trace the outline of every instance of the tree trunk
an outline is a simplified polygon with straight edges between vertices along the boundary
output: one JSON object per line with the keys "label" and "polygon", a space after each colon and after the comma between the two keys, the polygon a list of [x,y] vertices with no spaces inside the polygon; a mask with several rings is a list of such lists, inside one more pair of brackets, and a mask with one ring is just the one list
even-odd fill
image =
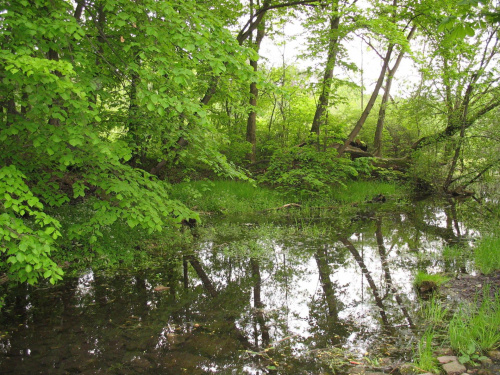
{"label": "tree trunk", "polygon": [[341,157],[344,153],[348,145],[353,142],[356,137],[359,133],[372,109],[375,102],[378,96],[379,91],[383,83],[390,59],[395,44],[391,44],[388,49],[385,56],[383,66],[373,92],[360,118],[351,132],[344,144],[339,147],[338,153],[338,157]]}
{"label": "tree trunk", "polygon": [[377,244],[381,262],[381,266],[384,273],[384,278],[386,282],[387,287],[389,288],[401,310],[407,321],[410,328],[414,331],[415,326],[411,317],[400,295],[394,285],[392,279],[390,272],[389,265],[387,258],[387,252],[384,244],[384,240],[382,232],[382,218],[377,218],[376,223],[376,236]]}
{"label": "tree trunk", "polygon": [[[252,151],[250,155],[250,160],[253,164],[256,160],[256,122],[257,114],[256,112],[258,96],[258,90],[256,81],[250,84],[250,98],[249,103],[252,109],[248,116],[247,123],[246,140],[251,143],[252,147]],[[261,43],[265,35],[265,23],[263,20],[257,30],[256,41],[255,39],[254,49],[258,54],[260,47]],[[258,68],[258,62],[255,60],[251,60],[250,64],[253,68],[254,72],[257,72]]]}
{"label": "tree trunk", "polygon": [[[396,61],[392,69],[389,69],[386,81],[386,85],[384,93],[379,111],[376,129],[374,139],[374,156],[378,157],[382,157],[382,136],[385,120],[386,110],[387,104],[389,100],[392,82],[401,62],[405,52],[401,51],[398,56]],[[416,26],[413,26],[408,35],[407,40],[411,40],[416,29]]]}
{"label": "tree trunk", "polygon": [[466,121],[468,113],[469,102],[471,94],[473,90],[473,86],[471,83],[468,87],[465,97],[463,106],[463,110],[461,114],[461,127],[460,134],[457,146],[455,150],[450,169],[443,187],[444,192],[448,192],[448,191],[453,179],[453,175],[455,171],[460,154],[461,150],[462,143],[465,136],[466,125]]}
{"label": "tree trunk", "polygon": [[193,255],[186,256],[187,260],[189,260],[189,261],[196,272],[198,276],[201,280],[204,287],[213,298],[217,297],[219,294],[215,288],[213,284],[204,270],[198,259]]}
{"label": "tree trunk", "polygon": [[328,310],[329,323],[336,324],[338,319],[338,313],[337,302],[335,294],[335,290],[330,278],[331,269],[327,261],[327,253],[326,249],[318,249],[315,254],[315,258],[318,269],[320,280],[324,295],[325,300],[327,304]]}
{"label": "tree trunk", "polygon": [[338,31],[340,23],[340,17],[338,14],[338,0],[333,3],[334,11],[338,15],[330,17],[330,29],[328,51],[327,60],[322,85],[322,91],[319,98],[314,117],[311,128],[311,132],[319,135],[321,126],[324,119],[324,114],[328,107],[331,90],[333,74],[333,71],[336,64],[339,40]]}

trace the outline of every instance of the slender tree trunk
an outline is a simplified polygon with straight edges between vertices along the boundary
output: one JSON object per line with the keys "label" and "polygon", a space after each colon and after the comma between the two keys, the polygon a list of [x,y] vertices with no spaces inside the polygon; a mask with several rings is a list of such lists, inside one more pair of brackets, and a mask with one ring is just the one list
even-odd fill
{"label": "slender tree trunk", "polygon": [[185,256],[182,257],[183,269],[183,285],[184,289],[188,289],[189,287],[189,283],[188,264],[188,258]]}
{"label": "slender tree trunk", "polygon": [[[250,98],[249,103],[252,109],[248,116],[247,123],[246,140],[251,143],[252,147],[252,151],[250,155],[250,161],[255,164],[256,158],[256,122],[257,114],[256,112],[258,96],[258,90],[256,81],[250,84]],[[256,39],[254,45],[254,49],[258,54],[260,47],[261,43],[265,35],[265,24],[264,19],[259,26],[257,32]],[[258,62],[255,60],[251,60],[250,64],[253,68],[254,72],[257,72],[258,68]]]}
{"label": "slender tree trunk", "polygon": [[85,0],[77,0],[76,2],[76,6],[74,14],[74,18],[79,22],[81,19],[85,5]]}
{"label": "slender tree trunk", "polygon": [[18,116],[18,112],[16,108],[16,104],[15,99],[11,98],[4,102],[3,104],[6,110],[5,116],[6,120],[6,126],[7,128],[11,126],[15,121],[15,116],[16,118]]}
{"label": "slender tree trunk", "polygon": [[319,135],[321,126],[324,120],[324,114],[328,107],[332,84],[333,72],[336,62],[337,57],[339,40],[338,31],[340,23],[340,17],[338,13],[338,0],[333,3],[333,10],[337,15],[330,17],[330,29],[328,51],[327,60],[322,83],[322,90],[317,105],[311,128],[311,132]]}
{"label": "slender tree trunk", "polygon": [[455,149],[454,154],[450,168],[446,179],[443,188],[444,192],[448,192],[450,186],[453,180],[453,175],[455,171],[459,158],[461,151],[462,144],[465,137],[466,123],[467,114],[468,110],[468,100],[464,106],[462,117],[462,124],[460,133],[459,138],[457,142],[457,146]]}
{"label": "slender tree trunk", "polygon": [[[141,149],[142,149],[139,138],[139,132],[140,126],[139,122],[137,98],[137,88],[140,82],[140,77],[136,70],[132,70],[130,78],[129,97],[128,119],[127,120],[129,140],[131,148],[133,151],[132,157],[130,161],[130,164],[135,167],[138,160],[141,156]],[[137,52],[134,58],[137,68],[140,64],[140,59]]]}
{"label": "slender tree trunk", "polygon": [[274,116],[277,104],[277,100],[273,93],[274,99],[273,106],[270,118],[268,125],[268,131],[269,137],[270,139],[271,130],[274,119]]}
{"label": "slender tree trunk", "polygon": [[372,109],[384,80],[392,52],[395,44],[391,44],[388,49],[385,56],[383,66],[373,92],[360,118],[344,143],[338,150],[338,157],[341,157],[344,153],[346,148],[356,137],[359,133]]}
{"label": "slender tree trunk", "polygon": [[[57,51],[51,48],[48,52],[48,56],[47,56],[49,60],[58,61],[59,61],[59,55]],[[60,120],[57,118],[51,117],[49,120],[49,124],[58,127],[60,126]],[[49,105],[52,107],[57,106],[61,106],[62,102],[60,98],[59,98],[55,100],[54,100],[53,104]],[[59,77],[63,77],[62,76],[61,72],[57,71],[54,71],[54,74]]]}
{"label": "slender tree trunk", "polygon": [[[388,74],[386,80],[386,85],[384,93],[379,111],[376,129],[374,139],[374,150],[373,155],[377,157],[382,157],[382,136],[385,120],[387,104],[389,100],[392,82],[401,62],[405,52],[401,51],[398,56],[396,61],[392,69],[388,69]],[[416,29],[416,26],[413,26],[407,37],[408,42],[412,38]]]}
{"label": "slender tree trunk", "polygon": [[214,298],[218,296],[219,294],[215,288],[212,282],[204,270],[198,259],[193,255],[186,256],[187,259],[195,270],[199,278],[200,278],[205,289],[209,292],[210,296]]}
{"label": "slender tree trunk", "polygon": [[388,267],[387,253],[384,242],[382,231],[382,219],[378,218],[376,222],[376,237],[378,248],[379,253],[381,261],[381,265],[384,272],[384,278],[388,287],[396,300],[411,329],[415,329],[415,326],[411,317],[400,295],[394,286],[390,272],[389,265]]}

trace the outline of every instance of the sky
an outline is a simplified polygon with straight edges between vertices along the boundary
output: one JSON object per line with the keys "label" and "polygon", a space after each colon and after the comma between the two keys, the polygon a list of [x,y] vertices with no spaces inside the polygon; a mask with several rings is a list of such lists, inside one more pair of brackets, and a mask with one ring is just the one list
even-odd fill
{"label": "sky", "polygon": [[[277,40],[273,40],[266,36],[263,41],[260,51],[260,55],[267,61],[267,64],[275,67],[282,66],[284,56],[286,65],[296,64],[300,69],[314,68],[323,71],[325,60],[300,59],[299,55],[307,50],[305,32],[299,22],[286,24],[284,31],[286,36],[286,43],[282,37]],[[369,95],[372,91],[379,76],[382,65],[382,60],[367,44],[362,42],[360,38],[355,37],[350,41],[346,43],[349,60],[361,68],[359,72],[345,72],[337,66],[334,70],[335,76],[350,80],[360,85],[363,80],[364,86],[364,92]],[[419,79],[418,73],[410,57],[406,56],[403,60],[396,74],[391,91],[391,94],[405,97],[409,95],[407,87],[408,85],[412,86],[418,83]]]}

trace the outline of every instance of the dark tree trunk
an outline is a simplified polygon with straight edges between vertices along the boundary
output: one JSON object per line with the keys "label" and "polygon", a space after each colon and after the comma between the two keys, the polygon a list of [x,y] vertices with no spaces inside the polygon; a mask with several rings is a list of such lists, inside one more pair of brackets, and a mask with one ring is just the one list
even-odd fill
{"label": "dark tree trunk", "polygon": [[[252,151],[250,155],[250,160],[253,164],[256,160],[256,121],[257,115],[256,111],[258,98],[258,90],[256,81],[250,84],[250,98],[249,103],[252,109],[248,116],[247,123],[246,140],[251,143],[252,147]],[[259,52],[261,43],[265,35],[265,23],[263,20],[257,30],[256,40],[254,44],[254,49],[257,53]],[[258,68],[258,62],[255,60],[251,60],[250,64],[253,68],[254,72],[257,72]]]}
{"label": "dark tree trunk", "polygon": [[198,276],[201,280],[204,287],[208,292],[210,296],[214,298],[218,296],[218,293],[213,284],[206,273],[205,272],[199,261],[195,256],[191,255],[186,257],[187,258],[196,272]]}
{"label": "dark tree trunk", "polygon": [[338,311],[336,298],[334,289],[333,284],[330,279],[331,270],[326,258],[327,258],[326,249],[321,250],[319,249],[315,254],[315,258],[317,265],[321,284],[325,298],[328,308],[328,315],[332,323],[336,323],[338,319]]}

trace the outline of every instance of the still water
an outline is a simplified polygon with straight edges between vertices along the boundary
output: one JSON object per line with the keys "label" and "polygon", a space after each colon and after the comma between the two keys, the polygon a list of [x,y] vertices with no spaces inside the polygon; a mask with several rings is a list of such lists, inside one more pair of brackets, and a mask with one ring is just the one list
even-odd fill
{"label": "still water", "polygon": [[197,228],[194,244],[181,255],[168,258],[161,267],[134,272],[127,270],[110,278],[90,269],[79,277],[54,286],[19,286],[8,291],[0,322],[0,374],[322,374],[343,373],[351,362],[364,356],[371,358],[390,357],[395,361],[405,359],[415,347],[414,331],[418,329],[417,298],[412,283],[417,270],[432,272],[472,272],[467,261],[447,260],[442,253],[451,247],[465,244],[477,234],[458,217],[454,201],[437,205],[419,202],[403,208],[381,211],[372,207],[349,219],[336,211],[303,220],[275,220],[257,217],[212,219]]}

